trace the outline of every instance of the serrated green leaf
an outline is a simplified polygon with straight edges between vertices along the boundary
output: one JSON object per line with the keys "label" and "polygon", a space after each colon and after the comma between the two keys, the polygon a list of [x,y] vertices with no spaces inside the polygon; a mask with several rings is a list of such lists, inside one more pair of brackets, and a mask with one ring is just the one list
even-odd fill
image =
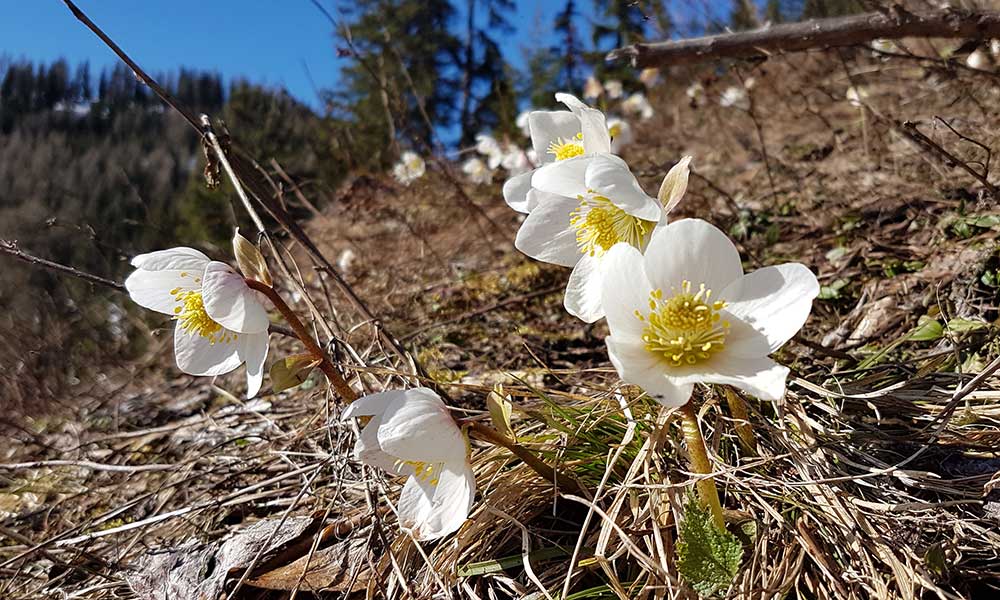
{"label": "serrated green leaf", "polygon": [[909,333],[909,341],[933,341],[941,338],[944,331],[943,325],[937,320],[923,314],[918,320],[917,326]]}
{"label": "serrated green leaf", "polygon": [[714,524],[707,510],[703,509],[697,500],[691,498],[685,506],[684,520],[680,527],[680,539],[677,546],[677,563],[678,569],[688,584],[702,596],[710,596],[720,590],[728,588],[737,574],[743,555],[743,547],[737,538],[727,530],[720,530]]}
{"label": "serrated green leaf", "polygon": [[269,372],[274,393],[293,388],[305,382],[311,372],[320,362],[309,354],[297,354],[280,359],[272,365]]}

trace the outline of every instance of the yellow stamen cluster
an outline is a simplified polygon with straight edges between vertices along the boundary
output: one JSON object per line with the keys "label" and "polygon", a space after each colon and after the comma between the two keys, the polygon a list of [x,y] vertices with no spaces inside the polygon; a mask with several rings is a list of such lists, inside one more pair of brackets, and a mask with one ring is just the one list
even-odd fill
{"label": "yellow stamen cluster", "polygon": [[570,224],[576,231],[576,240],[581,253],[593,256],[600,256],[618,242],[626,242],[637,248],[641,249],[656,224],[633,216],[613,204],[609,198],[597,195],[591,195],[587,197],[579,196],[580,205],[570,213]]}
{"label": "yellow stamen cluster", "polygon": [[414,470],[413,476],[432,485],[437,485],[439,481],[438,477],[441,469],[441,465],[435,465],[431,463],[427,463],[422,461],[411,461],[407,460],[400,463],[412,466]]}
{"label": "yellow stamen cluster", "polygon": [[582,133],[578,133],[574,138],[567,140],[560,138],[551,142],[548,148],[548,153],[554,156],[556,161],[559,161],[583,155],[585,151],[582,143],[583,137]]}
{"label": "yellow stamen cluster", "polygon": [[649,303],[650,313],[645,317],[637,310],[635,316],[646,324],[642,337],[646,349],[656,355],[665,359],[671,367],[691,366],[703,362],[724,349],[724,341],[729,332],[730,323],[722,320],[719,312],[727,306],[726,301],[711,301],[711,291],[701,284],[697,292],[691,294],[691,281],[683,281],[681,290],[664,301],[662,290],[656,289],[650,293]]}
{"label": "yellow stamen cluster", "polygon": [[208,339],[211,344],[220,343],[231,343],[237,339],[237,335],[224,329],[223,326],[211,319],[204,308],[204,302],[200,291],[184,290],[180,288],[174,288],[169,292],[175,299],[178,305],[173,309],[181,328],[190,333],[196,334]]}
{"label": "yellow stamen cluster", "polygon": [[611,138],[617,138],[620,134],[622,129],[621,124],[617,123],[609,127],[609,134]]}

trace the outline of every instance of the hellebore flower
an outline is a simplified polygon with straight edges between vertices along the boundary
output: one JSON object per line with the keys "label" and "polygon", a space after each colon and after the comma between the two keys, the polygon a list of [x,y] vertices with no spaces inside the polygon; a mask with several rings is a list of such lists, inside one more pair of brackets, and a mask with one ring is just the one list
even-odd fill
{"label": "hellebore flower", "polygon": [[624,113],[628,115],[639,115],[642,120],[647,120],[653,116],[654,110],[645,95],[640,92],[635,92],[622,102],[621,108]]}
{"label": "hellebore flower", "polygon": [[652,67],[643,69],[640,73],[639,79],[648,90],[658,85],[662,81],[659,69]]}
{"label": "hellebore flower", "polygon": [[789,370],[767,357],[790,339],[803,325],[820,288],[815,276],[803,264],[789,263],[762,268],[745,276],[737,249],[723,232],[701,219],[683,219],[656,230],[644,254],[630,244],[617,244],[604,258],[602,299],[611,333],[606,339],[610,358],[623,381],[640,386],[661,404],[674,407],[686,404],[696,383],[730,384],[768,401],[782,398]]}
{"label": "hellebore flower", "polygon": [[243,277],[227,264],[211,260],[199,251],[184,246],[135,256],[131,263],[136,269],[124,282],[133,301],[145,308],[169,315],[175,319],[174,346],[176,362],[181,371],[191,375],[214,376],[230,372],[246,362],[248,383],[247,398],[253,398],[259,390],[263,379],[263,368],[268,349],[268,315],[256,292],[248,287]]}
{"label": "hellebore flower", "polygon": [[[529,116],[529,127],[533,149],[542,165],[562,161],[579,156],[610,152],[611,143],[604,114],[600,111],[589,107],[571,94],[557,93],[555,99],[568,107],[570,111],[533,111]],[[503,186],[504,199],[511,208],[522,213],[529,213],[538,203],[537,195],[531,187],[531,171],[509,178]]]}
{"label": "hellebore flower", "polygon": [[746,91],[743,87],[735,86],[731,86],[724,90],[719,100],[719,104],[724,107],[733,107],[748,111],[750,107],[749,98]]}
{"label": "hellebore flower", "polygon": [[623,83],[619,80],[608,80],[604,82],[604,91],[610,99],[620,99],[623,95]]}
{"label": "hellebore flower", "polygon": [[620,153],[621,149],[633,142],[634,136],[631,126],[626,120],[613,117],[607,120],[608,130],[611,137],[611,152],[615,154]]}
{"label": "hellebore flower", "polygon": [[493,172],[482,159],[474,157],[465,161],[462,166],[463,171],[471,182],[478,184],[488,184],[492,182]]}
{"label": "hellebore flower", "polygon": [[411,151],[407,151],[402,154],[400,161],[393,166],[393,177],[400,183],[407,186],[413,181],[423,176],[425,173],[426,168],[424,160],[417,154]]}
{"label": "hellebore flower", "polygon": [[[515,245],[520,251],[537,260],[572,268],[563,303],[568,312],[587,322],[595,322],[604,316],[601,300],[601,259],[616,243],[624,242],[640,251],[644,250],[654,229],[664,218],[665,213],[679,201],[686,184],[689,159],[682,160],[668,175],[659,201],[644,192],[624,161],[611,153],[573,158],[544,166],[535,171],[532,181],[540,196],[539,204],[527,217],[518,232]],[[665,185],[669,181],[680,181],[682,173],[683,187]]]}
{"label": "hellebore flower", "polygon": [[458,530],[468,517],[474,499],[476,482],[469,460],[466,438],[437,394],[423,387],[404,391],[390,391],[368,395],[353,402],[343,413],[343,418],[369,416],[370,420],[363,428],[354,448],[355,458],[364,464],[382,469],[394,475],[407,477],[398,502],[400,526],[419,540],[434,540]]}
{"label": "hellebore flower", "polygon": [[499,142],[493,137],[487,134],[480,134],[476,135],[476,151],[487,158],[487,163],[490,170],[495,169],[501,164],[504,153],[500,146]]}
{"label": "hellebore flower", "polygon": [[590,101],[593,101],[599,98],[604,92],[604,88],[598,79],[592,76],[589,76],[584,83],[583,94],[583,98]]}

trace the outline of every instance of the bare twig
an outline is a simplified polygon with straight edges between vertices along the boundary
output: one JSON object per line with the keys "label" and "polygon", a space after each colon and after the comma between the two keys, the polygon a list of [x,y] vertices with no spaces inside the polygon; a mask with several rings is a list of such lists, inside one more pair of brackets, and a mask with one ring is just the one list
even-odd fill
{"label": "bare twig", "polygon": [[125,287],[122,283],[85,272],[72,267],[37,257],[24,252],[18,246],[16,241],[0,239],[0,251],[13,257],[28,263],[66,274],[120,291],[125,291]]}
{"label": "bare twig", "polygon": [[1000,13],[989,11],[970,11],[954,8],[949,8],[915,14],[898,8],[887,13],[871,13],[777,25],[752,31],[716,35],[684,40],[634,44],[611,51],[607,56],[608,61],[629,59],[634,66],[644,68],[688,64],[717,59],[766,57],[774,53],[803,51],[812,49],[861,45],[877,39],[898,39],[910,37],[969,38],[987,38],[1000,36]]}

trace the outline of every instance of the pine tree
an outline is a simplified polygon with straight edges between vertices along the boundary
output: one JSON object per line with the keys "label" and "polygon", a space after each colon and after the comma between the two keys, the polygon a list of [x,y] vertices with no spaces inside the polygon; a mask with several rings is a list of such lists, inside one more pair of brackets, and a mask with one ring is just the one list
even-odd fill
{"label": "pine tree", "polygon": [[395,146],[400,138],[418,140],[426,144],[431,140],[435,129],[454,124],[454,116],[459,112],[460,84],[455,65],[461,64],[462,43],[453,33],[455,10],[449,0],[357,0],[341,8],[347,16],[343,35],[350,38],[354,58],[341,71],[343,89],[327,95],[327,100],[344,111],[356,130],[352,137],[356,141],[355,154],[383,166],[396,157],[384,150]]}
{"label": "pine tree", "polygon": [[[502,93],[504,86],[511,87],[510,69],[502,54],[499,44],[493,35],[509,35],[513,29],[506,15],[515,8],[512,0],[466,0],[466,34],[462,61],[458,66],[462,73],[462,87],[460,112],[461,144],[470,144],[478,132],[490,129],[502,129],[513,132],[516,110],[503,109],[505,102],[502,96],[493,96]],[[484,11],[485,19],[479,19],[480,9]],[[511,98],[505,104],[510,104]]]}
{"label": "pine tree", "polygon": [[757,9],[752,0],[733,0],[733,8],[730,17],[730,25],[733,30],[737,31],[754,29],[760,27],[760,22],[757,13]]}
{"label": "pine tree", "polygon": [[560,56],[560,68],[556,81],[558,87],[565,90],[578,90],[582,85],[581,73],[583,54],[575,22],[579,16],[575,0],[567,0],[563,8],[556,16],[554,28],[559,35],[560,43],[552,48],[552,54]]}
{"label": "pine tree", "polygon": [[782,9],[780,0],[768,0],[765,11],[765,15],[766,21],[773,24],[777,24],[785,22],[785,18]]}
{"label": "pine tree", "polygon": [[646,40],[647,13],[652,14],[649,6],[657,0],[594,0],[596,16],[599,20],[594,26],[592,38],[595,49],[590,58],[595,65],[595,74],[601,78],[615,78],[621,80],[627,84],[635,80],[634,70],[626,64],[608,65],[603,59],[604,54],[609,50]]}

